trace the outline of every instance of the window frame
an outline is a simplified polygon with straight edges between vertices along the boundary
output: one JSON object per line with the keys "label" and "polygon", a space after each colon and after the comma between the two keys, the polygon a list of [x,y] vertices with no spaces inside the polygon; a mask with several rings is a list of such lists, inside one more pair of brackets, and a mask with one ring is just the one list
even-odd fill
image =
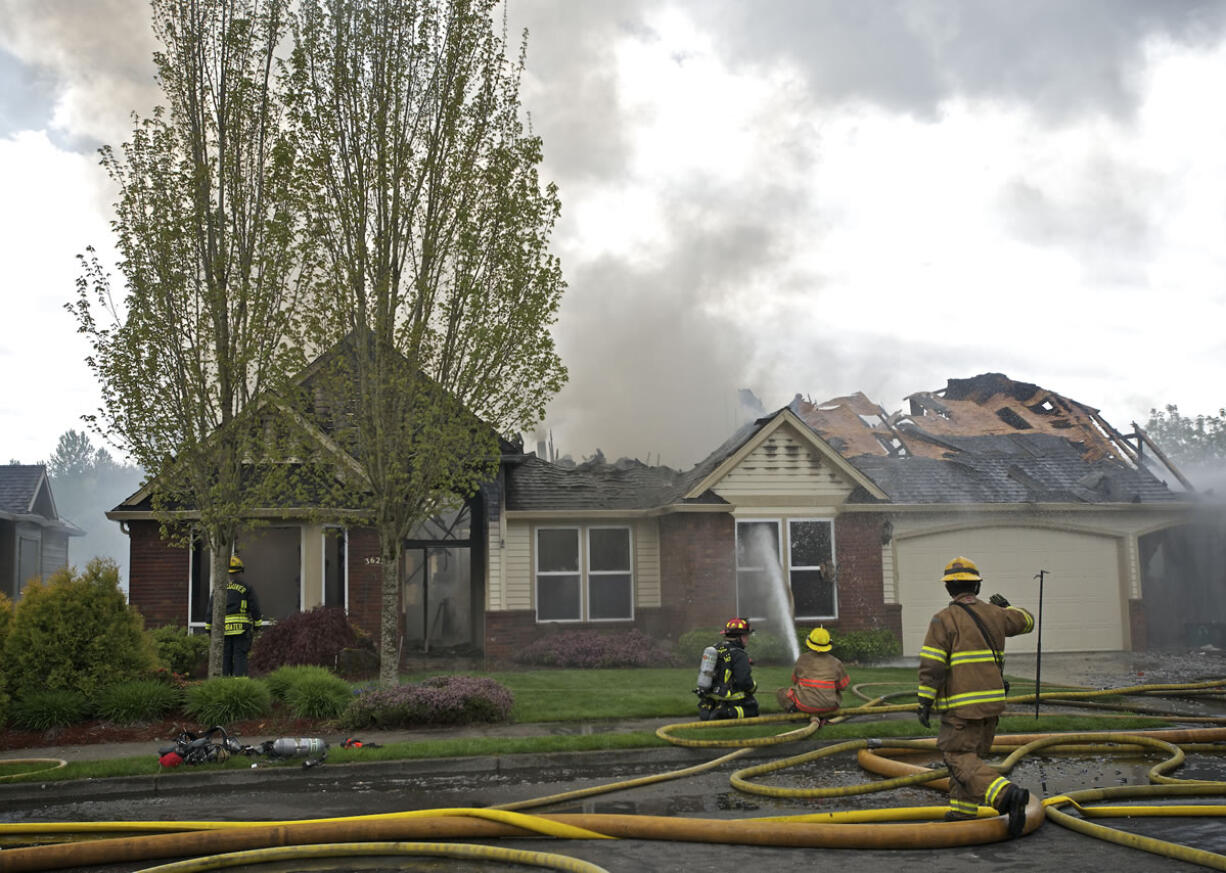
{"label": "window frame", "polygon": [[[581,624],[585,613],[584,600],[584,566],[582,526],[574,525],[542,525],[534,528],[532,541],[533,545],[533,607],[536,624]],[[574,618],[540,618],[540,581],[542,576],[577,576],[576,583],[578,587],[578,616]],[[543,531],[573,531],[575,535],[576,553],[576,569],[572,571],[541,571],[540,566],[541,551],[540,536]]]}
{"label": "window frame", "polygon": [[797,621],[826,620],[837,620],[839,615],[839,590],[836,555],[835,526],[833,517],[788,517],[787,522],[788,538],[785,570],[790,590],[795,591],[792,587],[792,570],[815,570],[819,567],[805,565],[793,568],[791,561],[792,525],[798,523],[820,523],[828,525],[830,546],[830,562],[832,569],[832,615],[804,615],[796,614],[792,617]]}
{"label": "window frame", "polygon": [[[752,621],[761,621],[766,620],[766,616],[758,616],[750,615],[748,610],[743,607],[741,601],[741,571],[764,571],[766,567],[754,566],[742,566],[740,562],[742,552],[741,545],[741,525],[764,524],[774,524],[777,552],[781,552],[784,548],[784,543],[782,535],[782,524],[785,519],[778,517],[748,517],[734,519],[734,553],[737,615],[746,617]],[[777,559],[786,573],[785,554],[777,554]]]}
{"label": "window frame", "polygon": [[[589,623],[603,623],[633,621],[635,614],[635,581],[633,532],[632,525],[590,525],[584,527],[585,534],[584,539],[587,554],[584,564],[585,572],[582,586],[585,596],[582,606],[581,613]],[[629,589],[629,614],[625,616],[606,618],[594,618],[591,614],[591,588],[593,576],[627,576]],[[626,552],[627,566],[625,570],[609,571],[601,571],[593,570],[591,564],[592,555],[591,534],[597,530],[620,530],[626,532]]]}

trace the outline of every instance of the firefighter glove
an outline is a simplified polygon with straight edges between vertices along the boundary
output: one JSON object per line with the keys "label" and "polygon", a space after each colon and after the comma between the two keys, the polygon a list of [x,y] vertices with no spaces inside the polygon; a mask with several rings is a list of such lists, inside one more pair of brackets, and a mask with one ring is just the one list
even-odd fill
{"label": "firefighter glove", "polygon": [[998,593],[993,593],[989,599],[991,603],[999,607],[1004,608],[1009,607],[1010,603],[1005,597]]}
{"label": "firefighter glove", "polygon": [[924,701],[919,706],[917,712],[917,717],[920,724],[926,728],[930,727],[930,720],[932,705],[931,701]]}

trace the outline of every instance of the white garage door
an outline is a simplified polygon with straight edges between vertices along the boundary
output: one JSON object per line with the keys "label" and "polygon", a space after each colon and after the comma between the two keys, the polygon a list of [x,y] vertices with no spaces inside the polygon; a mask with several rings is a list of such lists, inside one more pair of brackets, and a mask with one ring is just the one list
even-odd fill
{"label": "white garage door", "polygon": [[[1110,651],[1124,649],[1126,614],[1117,543],[1115,538],[1065,531],[1034,528],[998,527],[897,539],[898,592],[902,608],[903,646],[905,655],[917,656],[931,616],[950,601],[940,580],[945,564],[955,556],[965,555],[976,562],[985,581],[980,595],[983,600],[996,591],[1039,616],[1039,581],[1034,578],[1040,569],[1048,571],[1043,587],[1042,642],[1044,651]],[[1035,652],[1037,644],[1037,632],[1009,639],[1007,650],[1011,652]]]}

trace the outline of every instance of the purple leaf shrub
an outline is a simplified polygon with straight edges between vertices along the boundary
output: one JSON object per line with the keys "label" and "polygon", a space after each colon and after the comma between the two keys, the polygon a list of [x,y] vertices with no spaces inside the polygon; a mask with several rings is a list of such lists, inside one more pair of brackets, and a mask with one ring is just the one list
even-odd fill
{"label": "purple leaf shrub", "polygon": [[506,721],[509,717],[514,698],[510,691],[493,679],[458,675],[432,677],[420,683],[404,684],[392,689],[370,688],[359,691],[342,718],[343,726],[350,729],[375,728],[381,729]]}

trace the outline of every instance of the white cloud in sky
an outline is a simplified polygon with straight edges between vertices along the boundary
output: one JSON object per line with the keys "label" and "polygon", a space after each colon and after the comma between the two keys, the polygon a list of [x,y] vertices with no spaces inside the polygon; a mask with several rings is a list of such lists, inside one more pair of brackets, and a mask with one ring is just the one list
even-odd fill
{"label": "white cloud in sky", "polygon": [[75,331],[75,319],[62,307],[75,299],[76,255],[92,242],[105,250],[110,232],[100,206],[103,199],[96,158],[56,148],[44,132],[26,131],[0,140],[0,188],[8,205],[0,210],[0,260],[6,268],[5,318],[0,330],[0,368],[5,372],[3,397],[0,401],[1,464],[13,459],[31,464],[48,458],[60,434],[70,429],[84,430],[80,417],[98,407],[98,389],[84,362],[89,346]]}
{"label": "white cloud in sky", "polygon": [[[512,27],[530,26],[524,104],[544,142],[543,177],[559,182],[564,211],[554,239],[569,285],[555,333],[572,381],[547,410],[559,449],[577,455],[662,455],[665,463],[684,467],[721,442],[735,423],[738,387],[752,388],[771,409],[801,392],[818,400],[859,390],[893,410],[910,393],[994,369],[1095,405],[1122,430],[1154,406],[1175,402],[1186,412],[1209,412],[1226,403],[1226,311],[1226,116],[1216,109],[1226,71],[1223,14],[1198,2],[994,0],[965,4],[886,0],[867,5],[809,0],[759,6],[721,0],[655,2],[576,0],[513,0]],[[147,7],[144,1],[0,0],[0,48],[39,75],[0,119],[45,119],[42,131],[0,130],[0,223],[13,317],[0,326],[0,364],[6,372],[0,458],[41,459],[97,400],[71,318],[59,307],[72,298],[78,250],[109,241],[106,181],[90,143],[123,139],[132,109],[146,113],[153,99]],[[26,387],[37,365],[42,389]]]}

